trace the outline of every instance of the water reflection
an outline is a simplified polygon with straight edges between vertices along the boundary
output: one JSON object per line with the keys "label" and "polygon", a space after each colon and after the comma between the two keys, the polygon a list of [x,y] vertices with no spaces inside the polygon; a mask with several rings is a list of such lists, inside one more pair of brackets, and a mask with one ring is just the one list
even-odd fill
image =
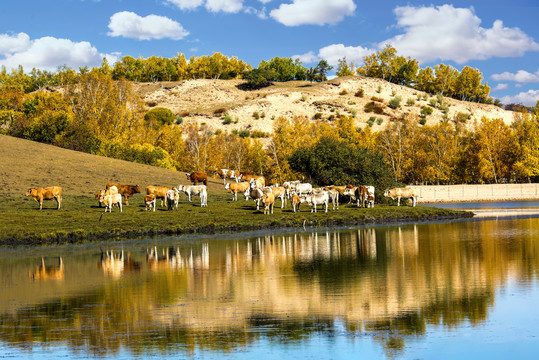
{"label": "water reflection", "polygon": [[[344,332],[348,336],[369,334],[382,345],[389,356],[404,350],[410,337],[423,336],[430,325],[442,325],[448,329],[456,329],[464,322],[475,325],[484,323],[495,302],[496,291],[510,279],[528,287],[537,275],[539,219],[451,223],[362,228],[353,230],[275,234],[240,240],[179,241],[97,252],[88,249],[64,259],[56,267],[49,258],[36,270],[34,259],[0,259],[1,292],[0,299],[0,340],[9,346],[30,349],[37,344],[45,345],[66,344],[72,351],[95,355],[113,355],[126,348],[133,354],[182,352],[191,356],[197,351],[236,351],[265,339],[275,343],[296,344],[316,334],[331,337]],[[33,279],[62,278],[61,282],[40,282],[21,275],[33,273]],[[53,276],[52,268],[63,274]]]}

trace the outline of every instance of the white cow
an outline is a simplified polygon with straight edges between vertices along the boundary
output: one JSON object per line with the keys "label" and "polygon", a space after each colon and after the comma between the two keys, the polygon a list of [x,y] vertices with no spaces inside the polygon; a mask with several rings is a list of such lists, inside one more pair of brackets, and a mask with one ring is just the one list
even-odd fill
{"label": "white cow", "polygon": [[112,211],[112,207],[116,204],[119,208],[121,213],[122,211],[122,198],[121,194],[115,193],[117,194],[113,194],[101,195],[99,201],[105,204],[105,212],[109,211],[110,212]]}
{"label": "white cow", "polygon": [[328,192],[324,191],[315,194],[305,195],[305,202],[307,202],[311,207],[311,212],[317,212],[317,205],[325,205],[325,210],[326,214],[328,212],[329,196]]}
{"label": "white cow", "polygon": [[257,211],[258,211],[260,207],[260,203],[264,194],[268,193],[272,193],[272,191],[271,187],[266,187],[260,188],[255,185],[257,184],[251,184],[251,188],[246,190],[244,194],[246,198],[250,196],[255,202],[257,207]]}
{"label": "white cow", "polygon": [[179,190],[175,188],[172,189],[167,191],[165,197],[168,210],[178,210],[179,196]]}
{"label": "white cow", "polygon": [[393,200],[397,199],[398,205],[399,207],[400,205],[400,199],[403,198],[411,198],[412,200],[412,206],[415,207],[416,205],[417,199],[417,195],[414,189],[412,188],[404,187],[406,188],[395,188],[387,190],[384,192],[384,196],[392,198]]}
{"label": "white cow", "polygon": [[200,196],[201,203],[201,207],[203,207],[207,206],[207,187],[204,185],[192,185],[188,186],[182,185],[178,185],[177,190],[179,191],[183,191],[188,197],[189,202],[191,202],[191,196]]}

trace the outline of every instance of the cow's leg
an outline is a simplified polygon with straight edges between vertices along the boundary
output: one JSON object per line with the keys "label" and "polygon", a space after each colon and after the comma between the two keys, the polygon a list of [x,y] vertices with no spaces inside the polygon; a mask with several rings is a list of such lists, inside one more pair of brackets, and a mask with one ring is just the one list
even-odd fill
{"label": "cow's leg", "polygon": [[400,206],[400,199],[402,198],[398,197],[398,206]]}
{"label": "cow's leg", "polygon": [[40,206],[40,210],[42,210],[43,199],[40,199],[39,202]]}
{"label": "cow's leg", "polygon": [[121,199],[119,203],[118,201],[118,205],[119,207],[121,213],[122,211],[122,203]]}

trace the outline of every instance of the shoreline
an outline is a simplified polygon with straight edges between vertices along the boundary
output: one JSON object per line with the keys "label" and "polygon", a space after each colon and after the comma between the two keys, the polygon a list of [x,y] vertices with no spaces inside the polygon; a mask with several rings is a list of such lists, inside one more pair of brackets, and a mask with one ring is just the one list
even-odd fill
{"label": "shoreline", "polygon": [[104,242],[109,241],[121,241],[138,240],[145,238],[192,235],[230,234],[243,232],[299,228],[317,228],[343,226],[353,226],[401,223],[422,222],[473,218],[474,214],[470,211],[440,209],[429,208],[425,211],[405,207],[400,209],[393,207],[396,212],[388,211],[386,207],[379,206],[385,214],[380,216],[380,212],[373,214],[365,213],[350,217],[346,216],[350,212],[344,212],[335,214],[327,213],[327,218],[317,216],[309,218],[304,215],[312,213],[305,212],[295,217],[291,216],[284,221],[276,221],[261,214],[258,222],[250,224],[242,224],[231,220],[220,223],[209,223],[196,226],[162,226],[150,229],[131,227],[125,229],[113,228],[108,231],[102,231],[98,232],[80,229],[26,234],[14,234],[10,236],[0,236],[0,246],[10,247],[27,246],[57,245]]}

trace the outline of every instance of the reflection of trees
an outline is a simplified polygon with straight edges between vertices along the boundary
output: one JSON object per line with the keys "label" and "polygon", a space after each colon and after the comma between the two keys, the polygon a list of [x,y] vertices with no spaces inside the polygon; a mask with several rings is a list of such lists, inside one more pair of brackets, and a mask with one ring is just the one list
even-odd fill
{"label": "reflection of trees", "polygon": [[[497,222],[470,222],[369,228],[339,232],[321,232],[272,235],[241,241],[218,241],[187,246],[177,245],[155,248],[133,255],[138,271],[121,275],[82,296],[64,297],[37,306],[1,314],[0,339],[9,344],[28,344],[34,342],[66,342],[71,348],[96,353],[114,353],[125,347],[134,353],[178,351],[182,349],[191,354],[197,349],[231,351],[263,337],[277,342],[294,342],[316,333],[330,334],[344,328],[348,333],[367,332],[382,343],[389,354],[404,348],[406,337],[424,335],[429,324],[455,327],[465,321],[475,325],[484,321],[494,300],[495,288],[508,278],[532,279],[537,271],[537,242],[532,232],[505,234]],[[526,225],[533,229],[536,223]]]}

